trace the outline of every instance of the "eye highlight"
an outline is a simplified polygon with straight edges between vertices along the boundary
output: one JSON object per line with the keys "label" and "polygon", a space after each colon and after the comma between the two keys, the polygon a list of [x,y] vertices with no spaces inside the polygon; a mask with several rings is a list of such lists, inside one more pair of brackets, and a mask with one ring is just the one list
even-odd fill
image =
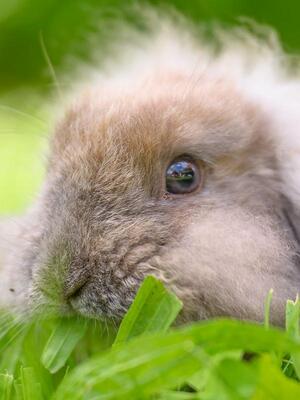
{"label": "eye highlight", "polygon": [[175,194],[185,194],[193,192],[198,189],[201,184],[202,180],[202,173],[198,165],[193,161],[183,158],[184,159],[179,159],[172,162],[167,169],[166,174],[166,189],[168,193]]}

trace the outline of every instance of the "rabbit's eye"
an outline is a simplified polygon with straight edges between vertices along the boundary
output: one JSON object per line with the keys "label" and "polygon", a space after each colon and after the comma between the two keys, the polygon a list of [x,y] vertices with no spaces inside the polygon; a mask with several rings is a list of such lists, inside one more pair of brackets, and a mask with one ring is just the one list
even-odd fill
{"label": "rabbit's eye", "polygon": [[168,193],[175,194],[183,194],[190,193],[194,191],[198,188],[201,183],[201,173],[197,165],[193,162],[189,160],[179,160],[173,162],[168,168],[166,172],[166,188]]}

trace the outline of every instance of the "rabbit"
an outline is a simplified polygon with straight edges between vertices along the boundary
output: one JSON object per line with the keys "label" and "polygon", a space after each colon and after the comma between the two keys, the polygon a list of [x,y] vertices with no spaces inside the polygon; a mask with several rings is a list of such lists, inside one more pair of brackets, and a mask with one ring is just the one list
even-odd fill
{"label": "rabbit", "polygon": [[46,177],[37,199],[23,217],[2,221],[0,228],[0,304],[3,309],[46,310],[64,315],[75,313],[91,318],[120,320],[126,312],[146,275],[156,276],[183,301],[180,321],[184,322],[224,316],[253,321],[262,321],[264,317],[264,301],[270,289],[274,290],[271,308],[271,321],[278,326],[284,324],[285,300],[295,298],[300,288],[299,242],[300,228],[300,138],[299,127],[300,81],[272,32],[267,38],[261,38],[245,29],[217,30],[218,50],[209,42],[196,36],[193,26],[164,20],[156,24],[151,35],[136,40],[133,46],[126,45],[122,55],[117,62],[109,61],[102,71],[91,70],[78,89],[73,91],[64,105],[50,141]]}

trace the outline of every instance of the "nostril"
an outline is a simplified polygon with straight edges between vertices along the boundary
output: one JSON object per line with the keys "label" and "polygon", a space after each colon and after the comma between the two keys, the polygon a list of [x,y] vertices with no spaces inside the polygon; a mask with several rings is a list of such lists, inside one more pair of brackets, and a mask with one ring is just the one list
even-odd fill
{"label": "nostril", "polygon": [[63,290],[63,294],[65,298],[67,300],[78,295],[87,282],[88,282],[90,275],[85,272],[79,272],[78,274],[74,274],[73,270],[73,274],[69,274],[65,282]]}

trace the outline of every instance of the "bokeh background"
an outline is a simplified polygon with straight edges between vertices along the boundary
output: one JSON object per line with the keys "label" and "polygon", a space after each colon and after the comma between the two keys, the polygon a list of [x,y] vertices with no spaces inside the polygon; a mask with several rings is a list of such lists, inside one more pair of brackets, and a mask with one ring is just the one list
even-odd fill
{"label": "bokeh background", "polygon": [[[134,24],[139,24],[131,8],[144,3],[140,1],[108,0],[0,0],[0,214],[19,213],[30,203],[42,181],[44,171],[43,167],[47,133],[52,129],[51,103],[55,103],[57,94],[53,69],[63,90],[65,77],[73,72],[81,61],[87,63],[95,50],[100,54],[109,48],[107,31],[110,20],[123,19]],[[300,46],[300,0],[294,0],[157,0],[146,2],[154,6],[171,6],[178,10],[198,24],[219,21],[228,26],[236,24],[240,17],[248,17],[259,23],[268,25],[276,29],[286,52],[299,54]]]}

